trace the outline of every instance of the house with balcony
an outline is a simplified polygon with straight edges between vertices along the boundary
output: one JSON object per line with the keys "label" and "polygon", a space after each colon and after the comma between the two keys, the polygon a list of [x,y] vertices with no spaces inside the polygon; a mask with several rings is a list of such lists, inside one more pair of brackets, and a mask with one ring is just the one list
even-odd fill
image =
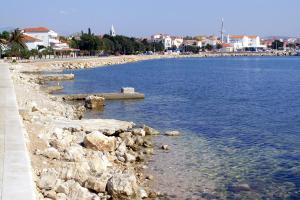
{"label": "house with balcony", "polygon": [[229,35],[228,34],[226,43],[232,45],[234,51],[242,51],[251,49],[254,50],[262,49],[266,48],[266,46],[261,44],[260,37],[258,36],[237,35]]}
{"label": "house with balcony", "polygon": [[172,47],[172,39],[170,35],[164,34],[156,34],[151,36],[151,41],[154,42],[162,42],[163,46],[164,44],[164,49],[166,50]]}
{"label": "house with balcony", "polygon": [[24,41],[27,46],[29,50],[38,48],[38,46],[50,47],[54,49],[55,50],[69,49],[69,45],[66,43],[60,41],[58,33],[45,27],[34,27],[30,28],[24,28],[22,31],[24,35]]}

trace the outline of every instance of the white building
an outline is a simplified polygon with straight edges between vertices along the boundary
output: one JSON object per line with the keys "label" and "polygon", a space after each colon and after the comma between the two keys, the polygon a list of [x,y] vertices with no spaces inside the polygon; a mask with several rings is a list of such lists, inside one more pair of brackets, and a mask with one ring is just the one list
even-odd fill
{"label": "white building", "polygon": [[184,46],[194,46],[202,48],[201,47],[203,46],[202,41],[194,40],[184,40],[182,44]]}
{"label": "white building", "polygon": [[218,44],[219,40],[218,40],[217,36],[210,36],[206,38],[205,39],[203,45],[206,46],[206,45],[210,45],[214,47]]}
{"label": "white building", "polygon": [[36,38],[24,34],[23,38],[22,39],[22,40],[25,44],[29,50],[36,49],[38,49],[38,46],[42,46],[45,44],[42,42],[43,41]]}
{"label": "white building", "polygon": [[176,48],[179,48],[183,43],[183,38],[181,37],[172,36],[171,39],[172,39],[171,44],[172,46],[176,46]]}
{"label": "white building", "polygon": [[164,46],[165,49],[168,49],[172,47],[172,39],[170,35],[164,34],[158,34],[151,36],[151,40],[154,42],[162,42]]}
{"label": "white building", "polygon": [[233,49],[236,50],[244,50],[247,48],[256,48],[254,49],[261,48],[266,48],[266,46],[262,45],[261,45],[260,41],[260,37],[259,36],[255,36],[237,35],[228,35],[227,38],[227,44],[229,44],[233,45]]}
{"label": "white building", "polygon": [[70,46],[66,43],[61,42],[59,39],[58,33],[54,32],[54,31],[49,29],[45,27],[34,27],[32,28],[24,28],[22,31],[25,37],[24,38],[25,41],[24,41],[30,51],[32,49],[37,49],[39,45],[42,46],[47,47],[51,47],[56,50],[66,49]]}
{"label": "white building", "polygon": [[183,38],[181,37],[172,36],[165,34],[158,34],[151,36],[152,43],[153,42],[162,42],[164,46],[164,47],[166,50],[173,47],[174,46],[176,46],[178,48],[182,45],[183,41]]}
{"label": "white building", "polygon": [[116,35],[115,29],[113,25],[112,24],[110,31],[110,36],[115,37]]}

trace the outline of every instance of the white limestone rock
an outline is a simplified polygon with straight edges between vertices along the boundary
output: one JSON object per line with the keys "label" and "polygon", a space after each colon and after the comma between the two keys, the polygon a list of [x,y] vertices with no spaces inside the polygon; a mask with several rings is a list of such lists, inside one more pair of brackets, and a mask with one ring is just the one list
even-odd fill
{"label": "white limestone rock", "polygon": [[90,149],[95,150],[107,152],[111,152],[115,150],[116,148],[116,138],[114,137],[110,137],[106,136],[102,133],[98,131],[95,131],[85,136],[84,143],[85,147]]}
{"label": "white limestone rock", "polygon": [[108,193],[112,196],[113,199],[124,199],[128,200],[131,199],[135,199],[137,198],[137,194],[138,188],[136,177],[132,174],[127,172],[122,173],[124,174],[114,174],[112,178],[109,179],[107,185],[107,189]]}

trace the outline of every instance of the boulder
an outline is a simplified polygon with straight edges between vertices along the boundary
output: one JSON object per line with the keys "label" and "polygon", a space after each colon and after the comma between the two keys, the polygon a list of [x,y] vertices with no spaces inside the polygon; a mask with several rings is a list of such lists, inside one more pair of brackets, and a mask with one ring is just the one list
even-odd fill
{"label": "boulder", "polygon": [[117,149],[117,153],[122,156],[127,152],[127,148],[125,142],[122,142]]}
{"label": "boulder", "polygon": [[66,135],[64,134],[61,139],[56,138],[51,140],[50,143],[50,145],[61,151],[63,151],[70,146],[74,142],[72,141],[76,138],[74,136],[70,134],[66,134]]}
{"label": "boulder", "polygon": [[53,132],[53,136],[56,138],[61,140],[62,138],[63,140],[63,129],[59,128],[55,128]]}
{"label": "boulder", "polygon": [[75,146],[70,146],[69,148],[65,149],[63,157],[68,161],[80,161],[82,160],[84,155],[84,151],[82,147],[83,146],[77,145],[73,145]]}
{"label": "boulder", "polygon": [[132,133],[130,132],[123,132],[119,134],[119,137],[123,139],[123,140],[127,138],[132,136]]}
{"label": "boulder", "polygon": [[78,163],[75,163],[71,165],[63,166],[59,169],[59,178],[66,181],[68,180],[72,180],[72,179],[82,184],[87,180],[89,176],[89,172],[90,168],[87,162],[82,162]]}
{"label": "boulder", "polygon": [[67,198],[66,194],[62,193],[57,193],[56,198],[56,200],[67,200]]}
{"label": "boulder", "polygon": [[48,148],[43,151],[41,151],[37,150],[36,153],[38,155],[42,155],[48,158],[53,159],[60,159],[60,155],[61,156],[59,151],[56,149],[52,147]]}
{"label": "boulder", "polygon": [[144,144],[144,140],[143,137],[139,136],[136,136],[135,139],[135,144],[140,145],[138,146],[142,146]]}
{"label": "boulder", "polygon": [[95,153],[87,158],[85,159],[87,159],[90,170],[92,173],[96,173],[97,174],[102,173],[107,170],[108,167],[112,166],[112,165],[108,159],[107,156],[99,152],[100,153]]}
{"label": "boulder", "polygon": [[159,135],[160,133],[160,132],[148,126],[144,125],[143,128],[147,136],[148,135]]}
{"label": "boulder", "polygon": [[56,192],[52,190],[48,191],[46,191],[44,192],[44,196],[51,199],[56,199]]}
{"label": "boulder", "polygon": [[152,142],[151,142],[147,140],[145,140],[143,144],[144,147],[148,148],[152,148],[153,146]]}
{"label": "boulder", "polygon": [[102,97],[96,96],[92,95],[94,96],[90,96],[86,97],[85,102],[85,107],[89,109],[99,109],[103,108],[103,107],[105,104],[105,99]]}
{"label": "boulder", "polygon": [[140,187],[139,190],[140,197],[143,199],[146,198],[148,198],[148,195],[144,188]]}
{"label": "boulder", "polygon": [[143,138],[146,134],[147,133],[143,130],[145,129],[140,128],[135,128],[132,130],[132,134],[138,136],[142,136]]}
{"label": "boulder", "polygon": [[32,102],[31,105],[31,112],[35,112],[39,110],[37,107],[37,103],[36,102]]}
{"label": "boulder", "polygon": [[166,131],[165,134],[167,136],[179,136],[180,134],[180,132],[178,131]]}
{"label": "boulder", "polygon": [[126,146],[131,147],[133,146],[135,142],[133,138],[132,139],[132,135],[131,132],[124,132],[119,135],[121,139],[125,142]]}
{"label": "boulder", "polygon": [[108,180],[107,186],[107,190],[110,195],[111,195],[113,199],[125,199],[127,200],[132,199],[136,199],[137,197],[137,193],[138,187],[136,178],[133,174],[126,172],[122,173],[124,174],[116,174]]}
{"label": "boulder", "polygon": [[69,189],[67,185],[65,184],[67,183],[61,183],[61,185],[60,183],[56,189],[56,192],[59,193],[63,193],[67,195],[69,193]]}
{"label": "boulder", "polygon": [[106,190],[106,186],[109,179],[110,177],[111,179],[111,175],[107,174],[103,174],[99,177],[92,177],[92,176],[87,179],[84,185],[84,187],[92,190],[97,192],[98,194],[99,192],[104,193]]}
{"label": "boulder", "polygon": [[92,200],[94,195],[86,188],[82,187],[79,183],[72,180],[71,180],[67,182],[69,189],[70,190],[68,196],[67,194],[67,199],[74,200]]}
{"label": "boulder", "polygon": [[130,153],[125,153],[124,155],[126,162],[134,162],[136,160],[136,156]]}
{"label": "boulder", "polygon": [[41,173],[39,178],[37,182],[37,186],[41,189],[49,190],[54,189],[56,185],[57,185],[59,181],[58,178],[58,174],[55,169],[44,169]]}
{"label": "boulder", "polygon": [[114,137],[110,137],[106,136],[102,133],[98,131],[95,131],[85,136],[84,143],[85,147],[90,149],[95,150],[107,152],[111,152],[115,150],[116,148],[116,138]]}

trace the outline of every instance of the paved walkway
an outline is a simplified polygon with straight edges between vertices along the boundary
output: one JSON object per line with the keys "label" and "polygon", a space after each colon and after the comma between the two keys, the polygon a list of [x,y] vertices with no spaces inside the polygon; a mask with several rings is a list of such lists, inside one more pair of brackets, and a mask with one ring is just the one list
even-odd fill
{"label": "paved walkway", "polygon": [[33,181],[29,156],[26,148],[24,134],[26,133],[19,115],[15,92],[12,80],[10,76],[9,65],[3,63],[0,59],[0,200],[35,200],[34,184]]}

